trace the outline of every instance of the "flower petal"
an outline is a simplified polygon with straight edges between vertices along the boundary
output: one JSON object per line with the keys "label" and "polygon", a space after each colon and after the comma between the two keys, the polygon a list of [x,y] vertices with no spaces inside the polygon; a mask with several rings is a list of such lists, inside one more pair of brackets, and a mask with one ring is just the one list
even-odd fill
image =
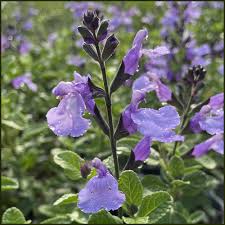
{"label": "flower petal", "polygon": [[219,134],[217,135],[215,135],[203,142],[195,146],[193,152],[192,150],[192,155],[196,157],[199,157],[205,154],[211,149],[212,149],[221,154],[225,153],[224,152],[224,146],[223,135]]}
{"label": "flower petal", "polygon": [[148,109],[142,109],[138,110],[135,112],[131,113],[131,117],[134,122],[137,126],[138,131],[145,136],[149,136],[153,140],[157,140],[163,142],[183,141],[183,137],[179,135],[176,135],[175,132],[174,132],[170,130],[174,128],[180,123],[180,118],[175,108],[171,106],[166,106],[159,109],[160,110]]}
{"label": "flower petal", "polygon": [[105,174],[107,175],[101,177],[95,176],[89,180],[84,189],[81,190],[78,195],[78,206],[83,212],[88,213],[95,213],[102,209],[104,209],[108,211],[118,209],[122,205],[125,200],[125,195],[121,192],[118,189],[118,184],[116,179],[109,173]]}
{"label": "flower petal", "polygon": [[77,137],[82,135],[87,131],[88,127],[89,129],[90,121],[81,117],[84,111],[85,106],[82,98],[79,93],[74,92],[76,93],[66,95],[60,102],[58,106],[53,108],[49,110],[46,116],[47,118],[48,124],[50,128],[56,135],[61,136],[67,136],[69,135],[73,137]]}
{"label": "flower petal", "polygon": [[140,141],[139,141],[133,150],[135,157],[135,161],[144,161],[148,158],[150,153],[151,139],[150,137],[145,137]]}

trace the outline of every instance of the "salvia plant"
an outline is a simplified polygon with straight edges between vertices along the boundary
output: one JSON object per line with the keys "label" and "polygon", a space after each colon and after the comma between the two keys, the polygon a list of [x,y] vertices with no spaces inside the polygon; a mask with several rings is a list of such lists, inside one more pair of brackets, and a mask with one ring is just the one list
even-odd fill
{"label": "salvia plant", "polygon": [[[65,212],[65,216],[58,216],[46,220],[41,223],[74,223],[111,224],[194,223],[201,221],[207,221],[207,216],[204,210],[211,207],[211,202],[207,202],[203,207],[200,198],[213,198],[214,190],[218,184],[217,174],[206,173],[204,168],[210,168],[210,160],[206,154],[223,154],[224,144],[223,138],[224,128],[224,93],[219,93],[200,102],[205,79],[207,75],[206,69],[201,65],[190,65],[179,79],[179,87],[170,86],[164,81],[162,76],[147,67],[143,68],[139,65],[142,59],[155,62],[169,56],[174,57],[167,46],[156,46],[152,49],[145,48],[145,42],[149,38],[148,30],[144,28],[137,32],[132,43],[118,66],[116,74],[111,81],[107,75],[107,67],[110,63],[110,59],[116,56],[120,43],[115,34],[111,33],[109,27],[110,22],[98,11],[86,11],[83,15],[83,24],[77,28],[83,40],[83,49],[94,63],[98,65],[102,85],[95,84],[91,69],[89,75],[82,75],[75,71],[71,80],[59,82],[51,92],[58,100],[58,105],[50,109],[46,115],[48,126],[56,136],[75,138],[85,135],[94,120],[97,125],[96,131],[100,130],[108,139],[108,144],[111,150],[112,162],[106,162],[104,154],[88,160],[71,150],[55,152],[54,161],[64,172],[67,177],[80,185],[77,193],[66,193],[54,202],[54,206],[76,205],[79,210]],[[130,102],[117,118],[113,118],[113,98],[121,89],[129,86],[131,90]],[[19,223],[29,223],[17,208],[9,208],[3,215],[4,224],[14,222],[13,217],[18,219]],[[25,83],[31,90],[36,91],[37,87],[30,79],[30,74],[22,76],[11,81],[15,88]],[[134,146],[127,152],[118,154],[118,144],[131,140],[133,136],[138,137]],[[146,162],[151,168],[152,173],[143,175],[140,171],[144,171]],[[156,98],[158,102],[158,107],[149,105],[150,98]],[[105,107],[98,107],[98,99],[104,100]],[[10,180],[12,187],[17,188],[17,181]],[[121,161],[121,157],[125,157],[127,162]],[[175,5],[171,10],[177,10]],[[183,40],[188,44],[188,40]]]}

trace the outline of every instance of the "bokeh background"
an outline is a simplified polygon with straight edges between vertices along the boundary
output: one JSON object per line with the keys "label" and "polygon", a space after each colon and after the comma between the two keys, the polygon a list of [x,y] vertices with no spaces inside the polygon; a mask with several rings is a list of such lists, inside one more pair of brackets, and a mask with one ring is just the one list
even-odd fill
{"label": "bokeh background", "polygon": [[[195,64],[203,64],[207,70],[206,83],[202,94],[199,98],[203,100],[213,95],[223,91],[224,77],[223,60],[224,44],[224,2],[201,2],[191,3],[187,20],[182,23],[183,30],[176,31],[176,18],[180,18],[180,15],[173,11],[172,3],[166,2],[143,2],[139,1],[123,2],[59,2],[38,1],[18,2],[7,2],[1,1],[1,75],[2,137],[1,167],[2,175],[16,179],[19,184],[19,189],[1,192],[1,213],[9,207],[16,206],[23,212],[26,218],[32,219],[33,223],[37,223],[56,214],[60,215],[69,210],[74,210],[69,207],[53,207],[52,203],[63,194],[78,191],[82,182],[75,182],[68,180],[57,165],[53,161],[53,153],[65,150],[73,150],[87,160],[97,156],[104,159],[108,166],[112,163],[110,147],[106,138],[93,120],[91,128],[84,136],[78,138],[58,137],[48,128],[45,117],[48,110],[57,105],[58,101],[51,93],[53,87],[61,80],[71,81],[75,70],[83,75],[90,74],[97,85],[102,86],[100,71],[97,65],[86,54],[82,49],[82,40],[75,28],[82,23],[82,15],[88,9],[98,9],[107,19],[111,19],[110,26],[111,30],[121,42],[116,53],[107,65],[107,72],[109,79],[113,78],[124,55],[131,46],[134,35],[139,29],[146,27],[149,31],[149,36],[145,44],[150,49],[162,44],[167,45],[175,56],[165,58],[159,62],[150,63],[143,61],[137,76],[141,74],[145,67],[159,71],[165,82],[176,88],[177,81],[189,66]],[[221,223],[223,215],[223,157],[212,153],[210,161],[215,168],[209,172],[216,178],[216,191],[206,199],[204,204],[206,215],[200,222],[210,223]],[[118,118],[123,109],[130,102],[130,87],[123,87],[113,97],[113,117]],[[37,91],[32,91],[25,84],[16,90],[11,81],[16,77],[30,73],[30,78],[37,86]],[[139,139],[138,135],[121,141],[118,146],[121,162],[126,155]],[[142,170],[142,174],[154,173],[153,165],[157,165],[157,160],[152,155]],[[193,135],[184,147],[190,147],[200,142],[201,138]],[[159,105],[153,93],[148,98],[148,104],[153,108]],[[73,211],[76,221],[82,223],[79,211]],[[199,200],[190,204],[193,210],[200,208],[197,204]],[[96,102],[104,111],[104,102],[100,99]],[[207,161],[205,165],[207,171]]]}

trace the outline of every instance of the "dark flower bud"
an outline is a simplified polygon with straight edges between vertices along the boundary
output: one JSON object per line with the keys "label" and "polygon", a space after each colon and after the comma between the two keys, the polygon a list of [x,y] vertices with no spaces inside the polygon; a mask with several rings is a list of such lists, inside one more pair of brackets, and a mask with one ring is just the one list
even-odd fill
{"label": "dark flower bud", "polygon": [[189,68],[188,72],[186,76],[187,81],[189,81],[191,83],[195,84],[195,85],[200,82],[205,78],[206,72],[205,68],[204,68],[200,65],[196,66],[194,66],[190,68]]}
{"label": "dark flower bud", "polygon": [[88,27],[89,24],[93,21],[94,17],[94,13],[91,11],[87,11],[84,15],[83,20],[83,24]]}
{"label": "dark flower bud", "polygon": [[83,22],[83,24],[90,30],[93,32],[95,32],[95,31],[99,26],[99,19],[97,15],[93,12],[92,11],[88,11],[85,15],[84,13]]}
{"label": "dark flower bud", "polygon": [[103,20],[104,16],[100,10],[98,8],[97,10],[96,8],[95,13],[98,17],[100,20],[101,22]]}
{"label": "dark flower bud", "polygon": [[84,178],[88,178],[86,177],[90,174],[91,170],[91,163],[89,162],[85,162],[80,168],[81,176]]}
{"label": "dark flower bud", "polygon": [[106,20],[102,22],[97,33],[97,39],[99,42],[105,39],[108,33],[108,24],[109,26],[108,20],[107,22]]}
{"label": "dark flower bud", "polygon": [[103,51],[102,55],[102,59],[105,61],[107,61],[115,51],[115,50],[119,43],[118,39],[113,35],[115,34],[112,34],[106,41]]}
{"label": "dark flower bud", "polygon": [[95,40],[93,36],[90,31],[86,28],[81,26],[79,26],[78,29],[79,33],[80,33],[84,40],[84,42],[86,42],[88,44],[94,44],[95,42]]}

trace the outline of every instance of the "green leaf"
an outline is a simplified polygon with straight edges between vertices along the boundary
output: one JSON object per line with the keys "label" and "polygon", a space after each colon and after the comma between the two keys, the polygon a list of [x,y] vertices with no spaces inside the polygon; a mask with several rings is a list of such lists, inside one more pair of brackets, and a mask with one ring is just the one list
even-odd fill
{"label": "green leaf", "polygon": [[174,180],[170,183],[176,188],[181,187],[187,185],[191,184],[190,183],[190,181],[176,180]]}
{"label": "green leaf", "polygon": [[24,128],[20,126],[13,121],[5,120],[3,118],[2,123],[2,124],[14,129],[19,130],[23,130]]}
{"label": "green leaf", "polygon": [[123,217],[124,222],[127,224],[147,224],[148,222],[148,217],[137,217],[131,218],[127,217]]}
{"label": "green leaf", "polygon": [[169,210],[171,210],[172,206],[173,200],[172,196],[167,192],[161,191],[159,191],[145,197],[143,200],[138,212],[137,216],[140,217],[144,217],[149,216],[149,222],[154,223],[158,221],[161,218],[166,215]]}
{"label": "green leaf", "polygon": [[126,202],[130,205],[137,205],[137,206],[141,204],[143,193],[143,188],[140,180],[135,172],[131,170],[125,170],[121,175],[119,179],[119,188],[126,196]]}
{"label": "green leaf", "polygon": [[84,160],[80,158],[77,154],[71,151],[65,151],[58,153],[55,155],[54,156],[54,162],[62,168],[63,168],[66,175],[67,176],[71,179],[73,180],[77,180],[77,179],[81,178],[80,168],[81,164]]}
{"label": "green leaf", "polygon": [[142,181],[143,187],[148,189],[149,190],[153,192],[158,191],[166,190],[167,189],[167,185],[161,180],[159,176],[153,175],[148,175],[144,176],[144,177]]}
{"label": "green leaf", "polygon": [[216,161],[209,156],[208,155],[204,155],[204,156],[194,159],[204,167],[208,169],[214,169],[216,166]]}
{"label": "green leaf", "polygon": [[26,224],[32,222],[30,221],[26,221],[24,216],[22,212],[18,209],[15,207],[13,207],[8,209],[3,213],[2,220],[2,224]]}
{"label": "green leaf", "polygon": [[173,156],[170,161],[168,167],[170,173],[174,178],[178,178],[183,176],[184,172],[184,164],[183,160],[179,157],[177,156]]}
{"label": "green leaf", "polygon": [[190,215],[188,219],[189,219],[189,223],[194,224],[201,222],[206,218],[205,212],[200,210],[199,210],[197,211],[196,211]]}
{"label": "green leaf", "polygon": [[104,210],[102,210],[95,214],[92,214],[89,218],[88,224],[122,224],[122,223],[121,219],[117,217],[112,215],[108,212]]}
{"label": "green leaf", "polygon": [[63,205],[67,204],[76,203],[78,199],[78,195],[76,194],[66,194],[64,195],[54,202],[53,205]]}
{"label": "green leaf", "polygon": [[9,190],[13,190],[19,188],[19,185],[17,180],[15,179],[3,176],[1,176],[1,189],[2,191]]}
{"label": "green leaf", "polygon": [[45,220],[40,223],[42,224],[70,224],[71,222],[70,217],[66,215],[64,216],[58,216],[51,218]]}

